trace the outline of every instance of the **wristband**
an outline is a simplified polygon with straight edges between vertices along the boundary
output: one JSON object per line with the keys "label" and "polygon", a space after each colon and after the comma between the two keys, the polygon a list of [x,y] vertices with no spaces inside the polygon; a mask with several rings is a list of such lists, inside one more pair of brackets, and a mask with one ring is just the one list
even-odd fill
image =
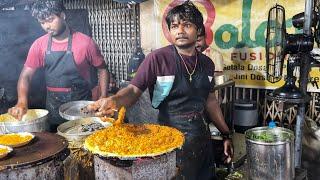
{"label": "wristband", "polygon": [[221,137],[224,139],[222,140],[228,140],[232,139],[232,134],[230,133],[224,133],[222,135],[221,133]]}

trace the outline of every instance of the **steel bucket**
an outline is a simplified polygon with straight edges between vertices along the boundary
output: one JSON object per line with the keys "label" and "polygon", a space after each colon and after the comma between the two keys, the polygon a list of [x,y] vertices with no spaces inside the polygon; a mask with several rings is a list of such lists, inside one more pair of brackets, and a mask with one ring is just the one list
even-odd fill
{"label": "steel bucket", "polygon": [[[27,113],[23,118],[22,117],[22,121],[16,121],[18,120],[12,121],[7,121],[3,120],[5,116],[5,118],[13,118],[9,115],[5,114],[0,115],[2,116],[0,123],[0,134],[10,133],[19,132],[40,132],[47,131],[48,129],[48,120],[47,122],[48,115],[48,111],[44,109],[29,109]],[[24,117],[27,117],[26,121],[25,119]],[[30,117],[31,115],[32,113],[32,117]]]}
{"label": "steel bucket", "polygon": [[291,130],[284,128],[277,127],[271,129],[267,127],[259,127],[250,129],[245,132],[246,142],[247,159],[248,167],[247,171],[249,179],[270,180],[289,180],[294,179],[294,134]]}

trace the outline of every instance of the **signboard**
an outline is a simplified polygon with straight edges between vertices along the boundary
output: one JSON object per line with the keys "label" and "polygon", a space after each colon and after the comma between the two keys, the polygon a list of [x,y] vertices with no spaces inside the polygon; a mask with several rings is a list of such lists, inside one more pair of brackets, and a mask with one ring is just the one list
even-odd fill
{"label": "signboard", "polygon": [[[285,7],[285,11],[287,32],[291,34],[301,33],[302,31],[293,27],[291,19],[293,15],[304,11],[304,0],[279,0],[275,1],[265,0],[195,0],[191,1],[197,6],[204,16],[204,22],[206,29],[207,37],[206,41],[212,48],[217,50],[222,53],[224,60],[224,72],[230,77],[235,80],[237,87],[272,89],[278,88],[284,84],[284,80],[273,84],[266,80],[266,71],[265,44],[268,13],[269,9],[277,3]],[[168,11],[173,7],[184,2],[184,0],[157,0],[155,3],[158,23],[162,26],[157,31],[157,36],[161,46],[169,45],[169,36],[167,26],[164,19]],[[318,85],[320,75],[319,68],[313,68],[311,74],[310,80],[314,82],[308,84],[308,91],[320,92]],[[285,77],[286,71],[286,66],[283,71]]]}

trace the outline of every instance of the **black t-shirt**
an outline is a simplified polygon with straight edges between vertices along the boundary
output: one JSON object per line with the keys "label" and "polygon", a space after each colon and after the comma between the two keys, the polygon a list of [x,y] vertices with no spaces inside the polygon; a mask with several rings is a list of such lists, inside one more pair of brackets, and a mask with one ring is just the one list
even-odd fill
{"label": "black t-shirt", "polygon": [[[148,87],[152,100],[152,106],[157,107],[162,100],[169,94],[171,88],[174,81],[176,70],[175,51],[174,53],[173,45],[170,45],[156,50],[147,55],[146,57],[139,67],[135,76],[130,83],[138,88],[143,91]],[[198,61],[202,63],[205,68],[204,70],[208,75],[208,79],[210,82],[213,80],[214,72],[214,65],[211,59],[197,51]],[[190,56],[182,55],[182,59],[183,58],[190,72],[194,69],[196,61],[196,56]],[[188,76],[186,68],[182,68],[183,72]],[[195,71],[199,70],[198,65]],[[214,86],[214,83],[211,84]],[[184,65],[181,66],[184,67]]]}

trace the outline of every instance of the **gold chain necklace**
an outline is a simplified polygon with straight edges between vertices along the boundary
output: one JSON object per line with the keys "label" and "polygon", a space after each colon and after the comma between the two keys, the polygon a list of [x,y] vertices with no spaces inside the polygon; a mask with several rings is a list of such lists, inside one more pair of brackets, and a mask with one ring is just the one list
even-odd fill
{"label": "gold chain necklace", "polygon": [[192,79],[192,76],[195,72],[197,66],[198,58],[196,53],[196,62],[194,67],[191,73],[190,73],[188,68],[186,64],[184,59],[183,58],[180,53],[178,53],[186,69],[189,76],[189,80],[191,83]]}

